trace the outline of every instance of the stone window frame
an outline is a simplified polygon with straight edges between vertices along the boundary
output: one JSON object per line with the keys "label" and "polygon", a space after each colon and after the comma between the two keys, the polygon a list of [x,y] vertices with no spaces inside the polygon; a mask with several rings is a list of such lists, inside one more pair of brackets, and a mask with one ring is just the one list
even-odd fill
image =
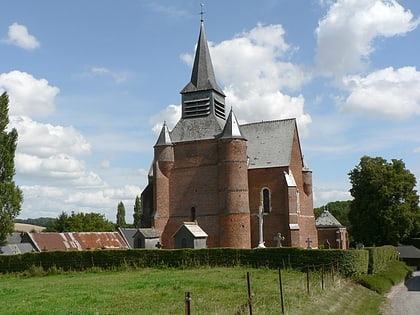
{"label": "stone window frame", "polygon": [[263,187],[260,192],[260,206],[263,211],[264,214],[268,214],[271,213],[272,209],[272,199],[271,195],[272,195],[270,188],[266,187]]}

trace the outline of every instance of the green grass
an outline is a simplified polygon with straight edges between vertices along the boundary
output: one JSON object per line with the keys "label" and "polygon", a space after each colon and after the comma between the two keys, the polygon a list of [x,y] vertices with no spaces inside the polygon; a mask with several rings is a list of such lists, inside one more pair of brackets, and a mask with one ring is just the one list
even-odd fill
{"label": "green grass", "polygon": [[[23,275],[0,275],[0,314],[154,314],[184,314],[185,308],[184,298],[187,291],[191,292],[191,314],[248,314],[246,273],[250,272],[253,297],[252,301],[254,314],[281,314],[278,274],[277,270],[238,267],[234,268],[159,269],[145,269],[121,271],[97,271],[61,274],[56,270],[54,275],[32,276],[43,273],[35,269]],[[286,314],[380,314],[379,309],[383,297],[348,280],[326,275],[326,289],[321,291],[320,274],[311,273],[310,295],[306,291],[306,274],[295,271],[282,271],[283,278]]]}

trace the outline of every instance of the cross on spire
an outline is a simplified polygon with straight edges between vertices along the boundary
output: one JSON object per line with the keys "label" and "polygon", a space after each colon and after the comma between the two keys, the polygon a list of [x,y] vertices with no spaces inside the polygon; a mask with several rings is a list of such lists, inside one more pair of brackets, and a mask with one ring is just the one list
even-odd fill
{"label": "cross on spire", "polygon": [[200,12],[201,18],[201,22],[205,21],[204,20],[203,15],[204,17],[205,12],[203,11],[204,5],[204,3],[200,3],[201,11]]}

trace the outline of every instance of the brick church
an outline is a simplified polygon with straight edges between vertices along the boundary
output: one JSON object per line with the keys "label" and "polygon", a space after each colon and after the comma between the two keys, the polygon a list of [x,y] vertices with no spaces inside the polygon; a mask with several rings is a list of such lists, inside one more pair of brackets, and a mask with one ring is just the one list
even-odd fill
{"label": "brick church", "polygon": [[180,92],[182,100],[182,116],[171,131],[164,122],[154,148],[154,158],[148,178],[148,184],[141,195],[143,212],[142,226],[154,228],[160,235],[160,241],[164,248],[175,248],[174,235],[185,222],[195,222],[207,236],[206,247],[228,247],[245,248],[287,246],[302,247],[318,247],[318,242],[313,209],[312,172],[304,163],[295,119],[290,119],[258,122],[240,125],[233,110],[226,112],[224,91],[217,85],[202,21],[190,82]]}

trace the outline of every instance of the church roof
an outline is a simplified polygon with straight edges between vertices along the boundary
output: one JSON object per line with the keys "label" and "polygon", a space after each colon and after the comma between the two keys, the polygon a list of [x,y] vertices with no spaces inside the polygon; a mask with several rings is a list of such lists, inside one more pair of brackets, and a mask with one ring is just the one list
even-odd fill
{"label": "church roof", "polygon": [[249,169],[269,167],[274,167],[289,166],[291,158],[293,142],[296,127],[296,123],[295,119],[287,119],[285,120],[278,120],[240,125],[240,129],[243,135],[248,141],[247,146],[248,144]]}
{"label": "church roof", "polygon": [[200,31],[194,62],[191,78],[190,82],[185,86],[181,93],[185,93],[211,89],[216,91],[222,95],[224,94],[221,88],[217,85],[215,77],[212,63],[204,29],[204,24],[205,23],[201,22]]}
{"label": "church roof", "polygon": [[205,117],[199,117],[192,119],[181,119],[172,130],[171,135],[172,142],[176,143],[177,142],[199,140],[210,139],[214,139],[217,135],[221,133],[224,127],[220,125],[218,120],[214,116],[210,115]]}
{"label": "church roof", "polygon": [[343,227],[343,226],[328,210],[324,210],[316,220],[315,223],[316,227]]}

